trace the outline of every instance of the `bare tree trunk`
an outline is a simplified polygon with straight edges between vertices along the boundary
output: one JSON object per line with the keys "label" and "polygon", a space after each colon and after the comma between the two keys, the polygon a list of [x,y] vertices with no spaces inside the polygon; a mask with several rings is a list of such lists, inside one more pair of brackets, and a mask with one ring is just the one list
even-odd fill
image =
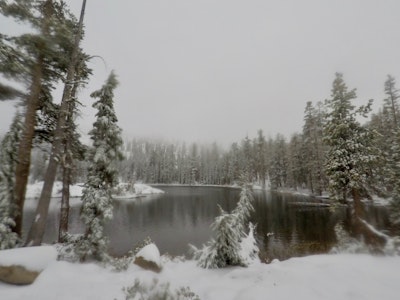
{"label": "bare tree trunk", "polygon": [[27,99],[23,131],[18,150],[18,157],[15,176],[15,188],[14,186],[15,194],[16,213],[14,230],[21,238],[22,232],[23,210],[25,199],[26,188],[28,181],[31,159],[32,141],[34,137],[34,133],[36,122],[36,113],[39,103],[39,98],[41,87],[41,82],[43,67],[43,58],[40,54],[33,73],[33,79],[31,86],[29,97]]}
{"label": "bare tree trunk", "polygon": [[[65,237],[68,232],[70,203],[70,190],[71,176],[73,164],[73,150],[71,144],[71,140],[73,137],[69,135],[66,135],[63,142],[64,148],[64,157],[62,165],[63,169],[62,182],[62,193],[60,215],[59,233],[58,240],[61,243],[65,242]],[[73,87],[71,94],[71,98],[68,104],[67,126],[70,126],[70,131],[71,129],[73,120],[75,105],[75,99],[77,92],[79,84],[78,83],[78,76],[76,76],[76,80]]]}
{"label": "bare tree trunk", "polygon": [[[15,187],[14,185],[16,210],[15,225],[13,229],[21,238],[22,236],[23,209],[24,205],[26,189],[30,170],[32,143],[34,136],[36,121],[36,112],[39,106],[40,93],[42,88],[42,80],[44,68],[44,59],[43,50],[39,48],[45,45],[42,45],[38,47],[40,50],[38,55],[37,60],[32,72],[32,79],[29,96],[26,100],[26,106],[24,124],[20,142],[18,149],[18,153],[17,164],[15,174]],[[44,20],[42,27],[42,32],[43,36],[48,36],[49,32],[49,25],[48,21],[53,12],[52,1],[50,0],[44,4],[43,10]]]}
{"label": "bare tree trunk", "polygon": [[[60,217],[59,232],[58,241],[61,243],[65,242],[65,237],[68,231],[69,212],[70,208],[69,197],[70,199],[70,188],[69,190],[70,183],[70,179],[71,171],[70,162],[67,155],[65,165],[63,169],[63,176],[62,197],[61,202]],[[66,141],[65,149],[68,151],[68,141]]]}
{"label": "bare tree trunk", "polygon": [[58,118],[52,148],[52,152],[50,158],[48,167],[45,175],[43,187],[36,211],[35,217],[27,238],[26,244],[31,246],[40,245],[44,234],[51,194],[55,179],[62,149],[62,144],[64,136],[64,132],[66,123],[66,118],[68,114],[68,102],[71,98],[73,82],[72,82],[75,76],[75,69],[78,63],[79,51],[79,44],[81,39],[86,0],[83,0],[78,29],[78,31],[75,37],[74,46],[70,63],[68,69]]}
{"label": "bare tree trunk", "polygon": [[364,219],[364,210],[359,191],[354,188],[352,189],[353,205],[354,211],[352,215],[353,220],[352,221],[353,227],[355,234],[363,237],[366,244],[375,247],[381,248],[387,241],[384,235],[380,234],[376,231],[370,226],[368,224]]}

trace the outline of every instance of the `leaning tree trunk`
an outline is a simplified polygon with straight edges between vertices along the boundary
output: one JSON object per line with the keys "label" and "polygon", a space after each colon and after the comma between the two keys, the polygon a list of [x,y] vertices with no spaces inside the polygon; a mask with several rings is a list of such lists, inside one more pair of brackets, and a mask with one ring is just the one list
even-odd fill
{"label": "leaning tree trunk", "polygon": [[44,234],[50,200],[53,187],[61,154],[66,123],[66,118],[68,114],[68,103],[71,99],[73,81],[75,74],[75,69],[78,62],[79,52],[80,52],[79,45],[82,35],[83,21],[86,3],[86,0],[83,0],[82,5],[77,34],[76,34],[70,63],[68,69],[62,98],[60,106],[60,110],[55,131],[51,154],[48,167],[45,175],[43,188],[39,200],[36,211],[34,220],[30,230],[26,241],[26,245],[34,246],[35,245],[40,245]]}
{"label": "leaning tree trunk", "polygon": [[[32,73],[32,80],[29,95],[26,100],[26,106],[24,124],[23,126],[20,143],[18,149],[16,170],[15,173],[15,184],[14,188],[15,192],[15,208],[16,212],[15,221],[15,225],[13,229],[21,238],[22,236],[23,208],[24,206],[26,189],[30,170],[32,143],[34,136],[36,121],[36,112],[39,106],[40,100],[40,95],[42,87],[42,80],[44,68],[44,48],[47,46],[43,45],[38,45],[39,53],[34,67]],[[42,33],[45,37],[49,35],[49,19],[53,13],[51,1],[47,1],[44,6],[43,14],[44,18],[42,29]]]}
{"label": "leaning tree trunk", "polygon": [[63,143],[64,149],[64,158],[62,161],[63,174],[62,175],[62,193],[60,213],[59,233],[58,240],[61,243],[65,242],[65,238],[68,231],[69,220],[70,202],[70,190],[71,176],[73,165],[73,152],[71,140],[73,138],[71,132],[72,125],[75,107],[75,99],[79,85],[77,75],[71,94],[71,99],[68,104],[67,127],[69,127],[66,132],[71,133],[65,135]]}
{"label": "leaning tree trunk", "polygon": [[353,205],[352,222],[354,233],[358,236],[362,236],[366,244],[375,248],[380,248],[386,244],[387,240],[385,235],[381,234],[373,229],[364,219],[364,208],[361,199],[359,191],[354,188],[352,189]]}

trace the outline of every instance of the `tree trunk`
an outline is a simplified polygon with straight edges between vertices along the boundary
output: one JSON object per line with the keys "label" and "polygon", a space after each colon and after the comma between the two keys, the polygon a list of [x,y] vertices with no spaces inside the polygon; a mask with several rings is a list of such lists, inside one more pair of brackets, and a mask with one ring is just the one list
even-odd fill
{"label": "tree trunk", "polygon": [[[59,231],[58,242],[61,243],[65,242],[65,237],[68,231],[69,212],[70,208],[69,200],[70,196],[70,188],[69,190],[70,182],[71,168],[69,164],[69,160],[67,156],[66,159],[65,165],[63,169],[63,179],[62,194],[60,214],[60,218]],[[68,147],[66,144],[65,148],[68,152]]]}
{"label": "tree trunk", "polygon": [[58,239],[59,243],[65,242],[65,237],[68,232],[70,203],[70,190],[71,176],[73,165],[73,151],[71,143],[73,132],[72,133],[73,123],[72,125],[74,114],[75,106],[75,99],[79,85],[78,82],[80,76],[76,76],[76,78],[71,94],[71,99],[68,103],[67,125],[70,129],[67,129],[70,134],[65,136],[63,143],[64,147],[64,157],[62,165],[63,169],[62,182],[62,193],[60,215],[59,234]]}
{"label": "tree trunk", "polygon": [[353,187],[352,191],[353,203],[353,208],[352,221],[354,233],[358,236],[362,236],[366,244],[373,247],[378,248],[378,249],[385,245],[387,240],[383,234],[380,234],[371,227],[373,226],[368,226],[368,223],[364,219],[364,210],[359,191]]}
{"label": "tree trunk", "polygon": [[[39,102],[42,85],[42,80],[44,68],[44,49],[40,49],[45,45],[38,45],[39,52],[36,63],[32,71],[32,81],[28,98],[26,100],[26,106],[23,130],[18,150],[16,171],[15,172],[15,204],[16,208],[15,227],[12,229],[17,233],[19,237],[22,237],[23,210],[24,206],[26,189],[28,181],[31,159],[32,143],[34,136],[36,121],[36,112],[39,106]],[[52,0],[47,0],[43,7],[43,12],[44,20],[42,26],[42,35],[45,37],[49,35],[49,19],[53,13]]]}
{"label": "tree trunk", "polygon": [[75,37],[74,46],[68,70],[60,107],[60,110],[55,131],[51,154],[48,167],[45,175],[43,187],[36,211],[35,217],[26,241],[26,245],[35,246],[40,245],[44,234],[51,194],[56,175],[62,147],[66,122],[66,118],[68,114],[68,102],[71,98],[71,95],[73,83],[72,82],[75,76],[75,69],[78,62],[79,52],[79,45],[82,33],[83,21],[86,3],[86,0],[83,0],[78,29],[78,31]]}

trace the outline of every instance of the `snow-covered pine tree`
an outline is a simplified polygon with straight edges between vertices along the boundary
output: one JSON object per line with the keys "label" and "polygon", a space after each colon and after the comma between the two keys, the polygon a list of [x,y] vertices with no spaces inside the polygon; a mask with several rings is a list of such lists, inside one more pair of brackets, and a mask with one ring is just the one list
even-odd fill
{"label": "snow-covered pine tree", "polygon": [[19,240],[18,235],[11,229],[15,226],[14,217],[16,212],[15,209],[14,189],[15,179],[15,170],[17,158],[16,151],[21,137],[22,127],[21,113],[17,112],[10,127],[10,131],[6,134],[1,143],[0,154],[0,250],[14,248],[17,244]]}
{"label": "snow-covered pine tree", "polygon": [[362,235],[367,243],[376,245],[384,243],[379,236],[369,227],[363,219],[364,215],[364,208],[360,198],[370,196],[371,187],[368,178],[371,172],[377,159],[377,155],[378,151],[374,142],[374,132],[367,127],[360,124],[357,119],[360,116],[365,117],[370,111],[371,100],[367,106],[362,106],[357,109],[351,104],[351,100],[356,99],[356,94],[355,90],[349,91],[343,79],[342,74],[337,73],[333,85],[331,99],[327,101],[328,112],[324,129],[324,140],[329,147],[328,156],[326,164],[326,171],[329,182],[328,188],[330,193],[330,198],[343,202],[347,202],[347,197],[350,195],[352,199],[353,212],[352,217],[353,230],[356,235]]}
{"label": "snow-covered pine tree", "polygon": [[382,116],[385,127],[383,132],[384,140],[383,146],[385,149],[384,155],[386,159],[385,173],[389,175],[387,180],[391,196],[392,196],[390,218],[393,223],[400,226],[400,122],[399,118],[400,110],[398,102],[400,98],[399,91],[396,87],[396,83],[395,78],[389,75],[385,83],[385,93],[387,97],[384,100],[383,111]]}
{"label": "snow-covered pine tree", "polygon": [[238,229],[243,237],[247,227],[247,221],[250,217],[251,214],[254,210],[252,203],[254,199],[251,191],[250,186],[245,180],[246,175],[242,175],[241,190],[239,197],[239,200],[235,208],[231,213],[236,216],[238,225]]}
{"label": "snow-covered pine tree", "polygon": [[116,162],[122,159],[123,156],[120,150],[123,143],[121,136],[121,130],[118,126],[113,104],[114,90],[118,83],[115,74],[112,72],[101,89],[92,93],[91,97],[100,99],[93,104],[94,108],[98,110],[93,127],[89,134],[94,144],[89,151],[88,159],[90,163],[88,172],[88,176],[82,198],[83,203],[81,213],[81,217],[86,227],[86,231],[83,237],[78,244],[76,251],[83,261],[89,257],[103,261],[107,258],[107,254],[108,240],[104,233],[104,229],[105,223],[113,217],[113,200],[111,195],[111,191],[117,184],[117,175]]}
{"label": "snow-covered pine tree", "polygon": [[327,101],[328,112],[326,122],[324,129],[324,140],[329,147],[328,158],[326,164],[326,170],[329,180],[329,188],[330,196],[337,200],[345,202],[349,194],[356,192],[360,197],[362,193],[367,193],[366,179],[371,166],[376,159],[376,152],[374,148],[373,137],[373,133],[358,122],[357,117],[363,116],[370,111],[370,106],[371,102],[365,107],[360,107],[357,111],[350,101],[356,98],[356,94],[355,90],[349,91],[343,79],[342,74],[337,73],[333,85],[331,99]]}
{"label": "snow-covered pine tree", "polygon": [[204,268],[222,268],[231,265],[231,266],[244,265],[240,253],[241,248],[240,244],[242,237],[242,232],[239,227],[241,227],[235,214],[230,214],[226,212],[220,207],[220,215],[216,217],[214,223],[210,226],[215,233],[215,239],[211,239],[202,249],[195,251],[195,258],[198,262],[198,265]]}
{"label": "snow-covered pine tree", "polygon": [[[250,226],[250,230],[249,234],[244,233],[247,220],[253,208],[251,202],[253,197],[247,184],[243,183],[239,201],[235,209],[230,213],[226,212],[220,207],[220,214],[215,220],[211,227],[215,234],[215,239],[212,239],[200,249],[192,246],[194,257],[197,261],[198,265],[204,268],[222,268],[228,266],[247,266],[253,258],[257,255],[258,251],[253,234],[254,227]],[[245,240],[247,244],[243,247],[242,242]]]}
{"label": "snow-covered pine tree", "polygon": [[[303,145],[302,164],[304,167],[303,171],[307,177],[307,188],[310,189],[313,194],[321,195],[325,187],[325,174],[323,168],[325,152],[323,141],[323,136],[322,127],[323,129],[322,112],[318,109],[312,106],[312,102],[307,102],[304,119],[303,132]],[[320,102],[316,105],[322,105]]]}
{"label": "snow-covered pine tree", "polygon": [[390,218],[392,222],[396,225],[400,225],[400,128],[395,132],[392,147],[392,159],[388,162],[391,163],[390,172],[390,176],[393,185],[391,205]]}

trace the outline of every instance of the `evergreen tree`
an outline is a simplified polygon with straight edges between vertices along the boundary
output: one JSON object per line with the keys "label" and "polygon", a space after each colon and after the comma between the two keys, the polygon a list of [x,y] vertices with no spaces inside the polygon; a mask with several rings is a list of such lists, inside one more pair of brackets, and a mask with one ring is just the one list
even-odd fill
{"label": "evergreen tree", "polygon": [[14,191],[16,159],[16,150],[20,141],[22,128],[21,116],[18,111],[11,125],[8,133],[6,134],[1,143],[0,154],[0,250],[16,247],[19,240],[18,235],[12,230],[15,225],[14,218],[17,212],[15,209],[15,202]]}
{"label": "evergreen tree", "polygon": [[395,133],[395,137],[392,146],[392,158],[389,162],[391,165],[390,172],[389,174],[393,184],[390,217],[392,222],[397,225],[400,225],[400,128]]}
{"label": "evergreen tree", "polygon": [[73,172],[76,165],[76,160],[83,160],[84,156],[85,148],[79,139],[80,135],[77,131],[77,126],[75,123],[75,119],[78,112],[77,105],[78,107],[77,92],[78,88],[81,84],[81,77],[87,77],[82,63],[80,68],[78,68],[74,84],[71,95],[71,101],[68,101],[68,112],[66,118],[66,127],[63,140],[63,152],[61,160],[62,174],[62,193],[60,215],[59,236],[58,238],[59,242],[65,242],[64,238],[68,231],[69,210],[70,208],[69,201],[70,193],[69,189],[72,182]]}
{"label": "evergreen tree", "polygon": [[[235,209],[230,213],[226,212],[220,207],[220,214],[215,220],[211,227],[215,233],[215,239],[212,239],[200,249],[192,246],[194,253],[194,257],[197,261],[199,266],[206,268],[222,268],[228,266],[247,266],[249,262],[249,258],[254,257],[256,248],[253,232],[254,227],[250,226],[250,231],[247,235],[244,230],[248,218],[253,210],[251,202],[253,198],[248,185],[243,183],[239,201]],[[242,244],[243,240],[250,241],[253,245],[248,249],[244,249]],[[249,251],[252,253],[245,253]]]}
{"label": "evergreen tree", "polygon": [[122,145],[121,130],[117,125],[117,118],[115,114],[113,104],[114,90],[118,83],[115,74],[112,72],[101,89],[91,94],[91,97],[100,99],[93,104],[93,107],[97,109],[96,120],[89,134],[93,142],[93,146],[89,151],[89,155],[88,159],[90,163],[87,180],[84,191],[83,190],[81,217],[86,227],[86,231],[82,239],[77,246],[77,251],[83,261],[90,256],[99,260],[105,260],[107,251],[108,241],[104,234],[104,227],[106,222],[112,218],[113,214],[113,200],[111,195],[112,189],[118,184],[118,172],[116,168],[116,162],[122,159],[122,154],[120,150]]}
{"label": "evergreen tree", "polygon": [[[63,143],[65,135],[65,128],[67,125],[68,114],[70,101],[75,100],[72,96],[73,80],[77,78],[76,74],[76,70],[80,63],[83,56],[79,45],[82,38],[83,30],[83,21],[85,10],[86,0],[82,0],[82,5],[79,22],[77,23],[73,20],[66,29],[74,29],[75,24],[77,28],[76,33],[72,31],[68,37],[74,42],[69,44],[70,48],[67,53],[69,59],[65,66],[66,69],[64,81],[64,88],[56,124],[54,131],[54,136],[52,144],[52,149],[44,179],[44,183],[36,210],[35,215],[40,217],[34,219],[26,240],[26,245],[40,245],[44,234],[51,194],[63,148]],[[64,17],[60,21],[67,21]],[[61,5],[62,10],[65,5]]]}
{"label": "evergreen tree", "polygon": [[261,182],[261,185],[264,189],[265,187],[267,171],[266,145],[266,141],[262,130],[259,130],[258,133],[257,138],[254,142],[255,156],[255,166],[256,170],[255,170],[258,181]]}
{"label": "evergreen tree", "polygon": [[271,189],[278,189],[286,186],[287,178],[288,163],[287,156],[287,145],[284,136],[280,134],[278,134],[272,144],[272,151],[273,149],[271,160],[271,165],[269,169],[269,175],[271,183]]}
{"label": "evergreen tree", "polygon": [[384,152],[386,159],[386,174],[389,174],[388,179],[390,193],[392,197],[391,204],[391,219],[394,224],[400,225],[400,125],[399,114],[400,112],[398,100],[400,99],[399,91],[396,87],[395,78],[389,75],[387,80],[385,83],[385,93],[387,97],[384,100],[383,110],[386,116],[385,121],[385,125],[386,125],[384,133],[386,132],[384,146],[388,151]]}
{"label": "evergreen tree", "polygon": [[[21,141],[18,148],[18,162],[16,168],[15,186],[17,215],[15,220],[16,224],[14,231],[21,235],[24,201],[29,172],[32,144],[38,119],[37,111],[45,109],[50,107],[49,103],[52,101],[51,92],[55,87],[56,83],[63,79],[66,72],[69,61],[72,42],[72,33],[75,27],[75,20],[68,10],[63,2],[48,0],[16,0],[10,1],[0,0],[0,11],[4,16],[13,18],[17,22],[23,23],[34,29],[27,33],[17,36],[0,35],[0,72],[7,78],[26,86],[26,95],[22,95],[24,110],[24,123]],[[13,95],[17,93],[11,91]]]}
{"label": "evergreen tree", "polygon": [[375,244],[382,242],[376,234],[367,226],[363,220],[364,214],[364,209],[360,198],[370,196],[370,187],[368,178],[375,162],[377,153],[375,148],[374,135],[367,127],[363,126],[358,122],[357,118],[361,116],[365,117],[370,110],[371,101],[366,107],[360,107],[357,111],[350,101],[356,98],[355,90],[348,91],[348,89],[341,74],[337,74],[333,84],[331,99],[327,101],[328,110],[327,119],[325,126],[325,141],[330,148],[326,165],[326,170],[329,180],[329,190],[331,198],[344,202],[346,202],[348,195],[351,195],[353,202],[353,208],[352,221],[355,234],[362,235],[367,243]]}
{"label": "evergreen tree", "polygon": [[322,112],[319,110],[313,107],[312,102],[307,102],[304,119],[303,134],[303,151],[302,159],[304,168],[303,173],[307,175],[307,187],[313,193],[320,195],[325,188],[325,173],[323,169],[325,152],[323,141],[323,132]]}

